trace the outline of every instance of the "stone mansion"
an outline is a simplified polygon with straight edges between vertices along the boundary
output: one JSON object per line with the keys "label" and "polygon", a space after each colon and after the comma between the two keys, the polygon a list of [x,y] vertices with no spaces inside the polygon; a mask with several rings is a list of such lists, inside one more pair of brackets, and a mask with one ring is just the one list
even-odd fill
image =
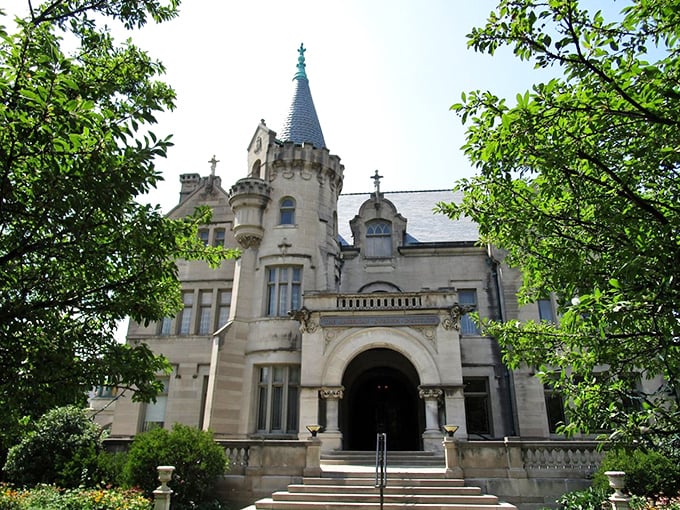
{"label": "stone mansion", "polygon": [[511,436],[527,440],[550,440],[563,416],[561,399],[547,391],[528,369],[508,370],[495,339],[481,335],[467,313],[476,309],[484,318],[554,321],[554,304],[547,300],[520,308],[515,294],[522,277],[503,263],[503,256],[492,247],[478,244],[477,226],[464,219],[453,221],[432,212],[436,203],[461,199],[449,190],[383,192],[378,172],[365,194],[342,194],[344,166],[327,148],[312,99],[301,46],[287,121],[277,133],[261,122],[250,140],[243,177],[232,184],[223,182],[212,167],[210,175],[182,174],[179,202],[168,216],[180,219],[202,204],[213,208],[212,223],[199,232],[205,243],[241,249],[241,256],[214,269],[201,262],[177,261],[185,306],[176,316],[147,325],[131,323],[126,340],[132,344],[143,342],[170,360],[174,371],[164,379],[165,391],[154,404],[137,404],[123,394],[97,418],[110,428],[110,438],[127,438],[155,426],[169,427],[177,422],[212,430],[218,439],[299,440],[309,438],[308,425],[319,424],[322,451],[374,449],[376,432],[387,432],[388,450],[436,451],[442,450],[442,425],[458,425],[456,436],[460,441],[493,440]]}

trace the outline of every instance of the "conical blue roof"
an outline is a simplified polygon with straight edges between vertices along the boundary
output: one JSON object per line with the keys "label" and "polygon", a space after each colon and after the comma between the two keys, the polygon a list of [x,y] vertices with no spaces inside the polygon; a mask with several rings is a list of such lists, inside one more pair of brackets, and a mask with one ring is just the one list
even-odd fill
{"label": "conical blue roof", "polygon": [[309,143],[320,149],[326,147],[323,135],[312,98],[308,80],[306,75],[304,54],[306,50],[302,44],[298,50],[299,54],[297,68],[298,70],[293,79],[295,85],[293,99],[286,119],[280,133],[280,140],[284,142],[293,142],[298,144]]}

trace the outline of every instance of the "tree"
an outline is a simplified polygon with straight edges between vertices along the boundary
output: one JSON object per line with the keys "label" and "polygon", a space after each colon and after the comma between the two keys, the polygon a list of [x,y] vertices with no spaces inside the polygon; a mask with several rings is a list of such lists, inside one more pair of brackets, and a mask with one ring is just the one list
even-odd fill
{"label": "tree", "polygon": [[508,45],[519,59],[535,63],[536,68],[551,68],[563,74],[518,96],[513,107],[490,92],[473,91],[452,107],[469,126],[464,150],[479,171],[477,176],[456,184],[465,194],[461,204],[441,204],[439,209],[454,218],[466,214],[478,223],[481,239],[507,252],[507,261],[524,272],[519,302],[528,303],[555,293],[561,315],[559,324],[528,322],[486,323],[487,331],[498,338],[511,368],[524,363],[536,367],[541,378],[569,399],[567,432],[612,430],[611,440],[665,442],[680,430],[680,328],[678,304],[680,300],[680,51],[680,3],[676,0],[631,1],[609,22],[601,11],[589,12],[573,0],[501,0],[484,27],[475,28],[468,37],[471,48],[491,54]]}
{"label": "tree", "polygon": [[103,19],[116,20],[129,29],[142,27],[149,19],[160,23],[176,16],[179,0],[169,0],[165,6],[157,0],[49,0],[37,6],[29,1],[29,16],[15,20],[17,30],[11,35],[0,26],[0,336],[0,451],[14,442],[22,417],[37,417],[52,407],[84,400],[87,390],[105,384],[133,390],[135,399],[151,400],[160,388],[154,375],[169,368],[166,359],[154,355],[146,345],[128,346],[115,342],[115,322],[128,316],[142,323],[173,314],[182,305],[175,259],[200,259],[215,265],[234,252],[220,248],[206,247],[197,239],[197,226],[210,220],[210,211],[202,208],[186,220],[168,220],[158,207],[138,203],[135,198],[153,188],[161,178],[154,162],[171,146],[170,137],[158,138],[151,130],[157,112],[174,108],[175,91],[157,79],[165,68],[130,41],[117,45],[108,29],[96,26]]}

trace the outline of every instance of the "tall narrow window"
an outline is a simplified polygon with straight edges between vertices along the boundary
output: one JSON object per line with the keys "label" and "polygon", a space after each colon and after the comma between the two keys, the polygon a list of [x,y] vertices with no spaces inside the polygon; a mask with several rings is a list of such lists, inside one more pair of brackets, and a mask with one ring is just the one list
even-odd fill
{"label": "tall narrow window", "polygon": [[207,246],[208,245],[209,237],[209,230],[207,229],[200,229],[198,232],[199,239],[203,242],[203,244]]}
{"label": "tall narrow window", "polygon": [[281,266],[268,268],[268,291],[267,316],[286,316],[290,310],[295,310],[300,308],[301,302],[301,268],[297,266]]}
{"label": "tall narrow window", "polygon": [[295,433],[298,428],[300,370],[299,366],[273,365],[259,367],[258,388],[258,405],[257,428],[258,432],[273,433]]}
{"label": "tall narrow window", "polygon": [[178,323],[178,333],[181,335],[186,335],[190,334],[191,330],[191,325],[193,302],[194,295],[193,291],[183,292],[183,309],[180,311]]}
{"label": "tall narrow window", "polygon": [[566,423],[565,416],[563,399],[560,393],[548,386],[544,386],[544,394],[549,430],[549,432],[553,434],[557,432],[559,426]]}
{"label": "tall narrow window", "polygon": [[391,223],[381,220],[366,223],[366,246],[365,257],[383,258],[392,256],[392,238]]}
{"label": "tall narrow window", "polygon": [[161,321],[160,327],[160,331],[159,332],[161,336],[169,336],[171,333],[171,328],[172,318],[170,317],[164,317]]}
{"label": "tall narrow window", "polygon": [[555,322],[555,315],[554,310],[551,299],[539,299],[537,303],[538,304],[539,316],[540,320],[543,321]]}
{"label": "tall narrow window", "polygon": [[[477,308],[477,299],[476,290],[470,289],[472,290],[459,290],[458,293],[459,304],[466,307],[472,307],[475,311]],[[474,335],[479,335],[480,333],[475,323],[467,313],[460,318],[460,328],[461,334]]]}
{"label": "tall narrow window", "polygon": [[491,414],[488,383],[488,378],[463,378],[464,390],[464,398],[466,418],[466,425],[468,434],[477,435],[488,435],[492,433],[491,426]]}
{"label": "tall narrow window", "polygon": [[211,319],[212,313],[212,300],[213,290],[200,291],[199,315],[198,334],[201,335],[209,335],[212,331],[212,323]]}
{"label": "tall narrow window", "polygon": [[144,413],[144,419],[142,425],[142,431],[145,432],[154,428],[163,428],[165,421],[165,416],[167,404],[168,392],[169,378],[162,378],[161,381],[163,384],[163,389],[161,393],[157,395],[155,403],[151,402],[145,404]]}
{"label": "tall narrow window", "polygon": [[291,225],[295,224],[295,212],[296,204],[294,199],[290,197],[286,197],[281,200],[280,205],[280,225]]}
{"label": "tall narrow window", "polygon": [[227,323],[229,317],[231,301],[231,290],[219,290],[218,293],[218,301],[217,322],[216,326],[218,330]]}
{"label": "tall narrow window", "polygon": [[213,246],[218,247],[223,247],[225,243],[225,229],[221,228],[219,228],[214,230]]}

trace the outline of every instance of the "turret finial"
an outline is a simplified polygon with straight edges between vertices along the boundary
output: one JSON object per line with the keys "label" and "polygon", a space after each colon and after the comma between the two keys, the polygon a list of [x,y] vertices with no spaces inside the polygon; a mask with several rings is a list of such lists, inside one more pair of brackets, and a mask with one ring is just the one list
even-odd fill
{"label": "turret finial", "polygon": [[300,78],[307,79],[305,68],[306,67],[304,53],[306,50],[302,42],[297,52],[299,53],[297,67],[298,71],[294,77],[295,80]]}

